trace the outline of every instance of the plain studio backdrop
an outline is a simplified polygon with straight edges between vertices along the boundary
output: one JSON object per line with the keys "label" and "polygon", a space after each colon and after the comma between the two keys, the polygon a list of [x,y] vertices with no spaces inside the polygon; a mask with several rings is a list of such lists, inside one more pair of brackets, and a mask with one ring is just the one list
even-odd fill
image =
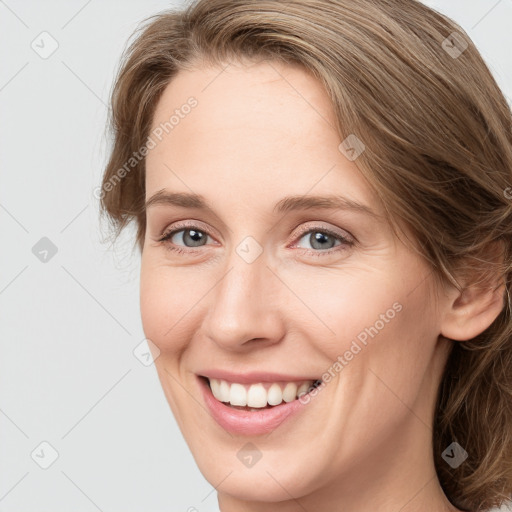
{"label": "plain studio backdrop", "polygon": [[[168,407],[154,368],[144,356],[146,349],[139,311],[139,255],[130,252],[132,231],[125,234],[114,252],[105,240],[98,221],[98,201],[95,194],[106,160],[107,139],[105,133],[108,97],[122,50],[140,20],[179,3],[160,0],[142,1],[58,0],[44,1],[0,0],[0,102],[1,112],[0,131],[1,157],[0,218],[2,237],[0,284],[0,508],[2,512],[122,511],[188,511],[209,512],[218,510],[215,490],[200,474]],[[477,45],[506,95],[512,98],[512,0],[443,0],[426,2],[460,23]]]}

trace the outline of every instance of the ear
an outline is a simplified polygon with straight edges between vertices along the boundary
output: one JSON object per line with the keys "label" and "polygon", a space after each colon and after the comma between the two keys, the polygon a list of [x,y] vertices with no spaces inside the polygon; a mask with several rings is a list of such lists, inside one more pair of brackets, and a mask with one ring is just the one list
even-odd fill
{"label": "ear", "polygon": [[[461,293],[453,285],[447,293],[443,317],[441,324],[441,335],[447,338],[460,341],[472,339],[480,334],[492,324],[504,307],[505,295],[505,283],[503,277],[481,269],[478,271],[474,271],[468,274],[467,269],[462,284],[463,289]],[[502,246],[494,245],[491,250],[494,262],[503,261]],[[485,260],[480,260],[481,266],[485,266]]]}

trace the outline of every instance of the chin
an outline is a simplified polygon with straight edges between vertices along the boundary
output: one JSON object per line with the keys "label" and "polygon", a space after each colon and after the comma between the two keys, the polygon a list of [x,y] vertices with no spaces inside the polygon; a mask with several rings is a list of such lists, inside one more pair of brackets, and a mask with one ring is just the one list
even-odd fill
{"label": "chin", "polygon": [[[240,461],[239,452],[250,443],[257,444],[258,440],[251,441],[241,438],[232,441],[233,448],[222,451],[216,450],[205,450],[204,441],[192,447],[192,453],[200,471],[207,481],[221,493],[244,501],[277,502],[289,500],[291,495],[296,499],[314,492],[321,482],[325,480],[327,468],[323,470],[310,464],[305,464],[303,460],[294,460],[294,453],[288,453],[278,448],[273,450],[264,450],[260,459],[253,463],[252,467],[247,467]],[[313,475],[320,475],[317,479]]]}
{"label": "chin", "polygon": [[[309,492],[307,482],[299,481],[299,475],[286,474],[287,469],[280,468],[278,473],[275,468],[282,466],[282,458],[280,461],[264,466],[261,461],[257,464],[260,468],[242,468],[235,464],[221,466],[206,460],[205,464],[198,463],[200,471],[212,486],[216,487],[218,492],[245,501],[270,502],[278,502],[290,499],[290,495],[297,498]],[[300,477],[303,477],[304,468],[302,468]],[[290,483],[295,480],[295,484]]]}

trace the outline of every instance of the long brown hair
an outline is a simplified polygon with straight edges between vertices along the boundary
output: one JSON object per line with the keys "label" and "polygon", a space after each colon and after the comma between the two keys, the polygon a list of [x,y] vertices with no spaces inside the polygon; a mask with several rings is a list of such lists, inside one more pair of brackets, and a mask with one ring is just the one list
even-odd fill
{"label": "long brown hair", "polygon": [[[435,412],[433,435],[435,465],[443,490],[454,505],[467,510],[487,510],[508,500],[512,493],[512,329],[510,293],[512,282],[512,117],[510,107],[468,34],[452,20],[414,0],[198,0],[181,11],[165,11],[145,21],[126,50],[112,92],[111,122],[113,146],[100,190],[101,208],[118,234],[132,219],[136,222],[138,248],[143,249],[145,230],[145,153],[155,107],[164,89],[180,69],[192,68],[199,63],[217,64],[247,58],[298,64],[320,80],[332,100],[341,142],[353,133],[367,148],[355,161],[386,208],[389,220],[396,234],[401,221],[407,224],[414,234],[422,256],[430,263],[436,278],[462,288],[457,278],[465,277],[485,283],[484,274],[498,276],[506,285],[503,309],[491,326],[472,340],[454,342],[439,389]],[[440,455],[455,440],[469,453],[466,461],[453,470]],[[490,255],[497,242],[502,249],[501,259]]]}

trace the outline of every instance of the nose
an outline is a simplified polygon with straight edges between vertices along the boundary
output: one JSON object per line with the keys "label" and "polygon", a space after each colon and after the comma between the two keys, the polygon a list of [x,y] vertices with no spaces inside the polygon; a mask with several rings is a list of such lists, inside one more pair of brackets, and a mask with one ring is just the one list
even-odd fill
{"label": "nose", "polygon": [[284,313],[282,307],[281,298],[286,299],[283,295],[283,285],[269,267],[264,252],[255,261],[248,263],[234,251],[227,265],[225,273],[209,295],[210,302],[207,316],[204,320],[203,326],[204,332],[211,340],[224,350],[237,351],[244,351],[271,345],[277,343],[284,337],[285,329]]}

